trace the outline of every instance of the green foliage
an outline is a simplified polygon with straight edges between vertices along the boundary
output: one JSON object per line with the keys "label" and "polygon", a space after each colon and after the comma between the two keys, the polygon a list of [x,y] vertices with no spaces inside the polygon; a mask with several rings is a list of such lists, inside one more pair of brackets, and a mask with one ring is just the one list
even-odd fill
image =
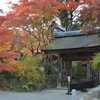
{"label": "green foliage", "polygon": [[73,77],[79,80],[84,79],[86,76],[86,67],[84,67],[79,64],[75,65],[72,67],[72,73]]}
{"label": "green foliage", "polygon": [[23,90],[19,84],[17,85],[7,84],[7,85],[6,89],[7,87],[10,91],[23,92],[24,90],[24,88]]}
{"label": "green foliage", "polygon": [[29,87],[30,87],[36,84],[35,82],[30,81],[25,84]]}
{"label": "green foliage", "polygon": [[7,71],[4,71],[0,72],[0,74],[8,75],[6,76],[9,77],[15,73],[13,72]]}
{"label": "green foliage", "polygon": [[[1,90],[8,90],[8,91],[18,91],[18,92],[21,91],[22,89],[21,89],[21,83],[19,83],[19,81],[17,77],[15,77],[14,78],[10,76],[8,77],[7,74],[5,75],[5,74],[2,74],[2,76],[0,76],[0,88]],[[19,84],[18,84],[19,83]]]}
{"label": "green foliage", "polygon": [[69,20],[68,15],[68,11],[64,10],[60,13],[59,17],[61,21],[61,25],[64,27],[66,27],[66,30],[69,23],[68,22]]}
{"label": "green foliage", "polygon": [[46,68],[45,66],[45,70],[46,74],[50,74],[51,72],[51,65],[50,61],[46,61],[45,64]]}
{"label": "green foliage", "polygon": [[93,68],[97,69],[100,68],[100,53],[97,53],[93,58],[93,66],[92,64]]}
{"label": "green foliage", "polygon": [[[66,31],[68,31],[68,27],[71,31],[77,30],[81,29],[80,28],[83,24],[82,25],[79,21],[79,19],[76,19],[75,21],[68,16],[71,16],[71,13],[68,12],[70,11],[64,10],[59,14],[59,17],[61,21],[61,25],[66,28]],[[70,22],[69,24],[69,21],[72,21],[72,25],[69,26]],[[73,16],[73,15],[72,14],[72,16]]]}
{"label": "green foliage", "polygon": [[44,87],[49,88],[53,88],[57,86],[57,80],[58,68],[54,66],[57,64],[55,63],[56,64],[52,63],[52,66],[50,60],[49,60],[45,62],[45,74],[46,74],[45,78],[45,82]]}
{"label": "green foliage", "polygon": [[2,78],[4,77],[0,76],[0,82],[4,79]]}

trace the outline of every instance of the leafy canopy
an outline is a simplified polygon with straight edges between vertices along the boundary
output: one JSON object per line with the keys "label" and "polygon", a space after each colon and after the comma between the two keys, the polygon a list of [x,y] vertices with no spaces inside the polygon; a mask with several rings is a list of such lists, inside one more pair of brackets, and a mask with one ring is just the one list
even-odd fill
{"label": "leafy canopy", "polygon": [[91,1],[90,5],[86,6],[83,6],[85,7],[81,10],[81,14],[80,19],[83,23],[84,21],[84,26],[83,27],[86,32],[92,31],[98,33],[96,32],[100,32],[100,29],[94,29],[94,27],[100,27],[100,0],[91,0]]}
{"label": "leafy canopy", "polygon": [[13,42],[14,38],[14,37],[11,33],[10,35],[10,31],[6,28],[4,28],[1,26],[2,24],[5,19],[5,17],[1,16],[0,17],[1,21],[0,19],[0,27],[1,25],[0,30],[0,72],[4,71],[8,71],[12,72],[13,71],[14,73],[14,67],[13,66],[17,64],[17,61],[15,61],[15,57],[16,59],[18,55],[16,52],[10,50],[12,42]]}

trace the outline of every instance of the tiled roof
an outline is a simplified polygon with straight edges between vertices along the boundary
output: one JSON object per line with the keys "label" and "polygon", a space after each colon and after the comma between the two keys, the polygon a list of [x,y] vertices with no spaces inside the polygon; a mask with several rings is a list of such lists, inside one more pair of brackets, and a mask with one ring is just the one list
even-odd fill
{"label": "tiled roof", "polygon": [[[83,36],[70,37],[62,38],[56,38],[56,39],[52,41],[53,42],[48,45],[50,46],[48,46],[44,49],[41,51],[52,50],[56,50],[69,49],[80,48],[87,47],[100,46],[100,37],[99,36],[95,34],[96,35],[92,35],[86,36],[87,35]],[[74,34],[79,34],[77,32],[75,33],[74,31]]]}
{"label": "tiled roof", "polygon": [[54,31],[53,38],[59,38],[68,37],[81,36],[86,35],[86,33],[81,31],[82,30],[75,30],[77,31],[72,31],[60,32],[55,32]]}

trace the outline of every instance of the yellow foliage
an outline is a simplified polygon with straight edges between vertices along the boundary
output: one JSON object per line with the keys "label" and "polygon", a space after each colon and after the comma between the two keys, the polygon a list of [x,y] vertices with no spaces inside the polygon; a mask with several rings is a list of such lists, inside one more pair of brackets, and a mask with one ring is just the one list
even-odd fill
{"label": "yellow foliage", "polygon": [[40,80],[40,75],[36,69],[37,68],[32,67],[28,67],[23,65],[24,64],[19,64],[21,65],[17,66],[15,70],[17,73],[21,78],[21,79],[28,78],[26,79],[31,80],[37,82]]}
{"label": "yellow foliage", "polygon": [[16,66],[15,70],[17,74],[21,77],[21,79],[31,80],[35,82],[40,82],[44,81],[44,74],[43,74],[41,70],[40,72],[41,64],[41,58],[40,58],[36,56],[37,57],[28,56],[30,55],[26,56],[18,66]]}

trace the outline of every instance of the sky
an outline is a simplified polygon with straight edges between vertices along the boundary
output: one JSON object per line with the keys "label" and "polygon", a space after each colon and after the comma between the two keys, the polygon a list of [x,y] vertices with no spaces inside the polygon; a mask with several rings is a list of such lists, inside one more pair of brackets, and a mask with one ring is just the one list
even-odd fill
{"label": "sky", "polygon": [[8,4],[5,3],[9,2],[18,3],[18,0],[0,0],[0,9],[3,9],[5,14],[7,12],[11,9],[8,8]]}

